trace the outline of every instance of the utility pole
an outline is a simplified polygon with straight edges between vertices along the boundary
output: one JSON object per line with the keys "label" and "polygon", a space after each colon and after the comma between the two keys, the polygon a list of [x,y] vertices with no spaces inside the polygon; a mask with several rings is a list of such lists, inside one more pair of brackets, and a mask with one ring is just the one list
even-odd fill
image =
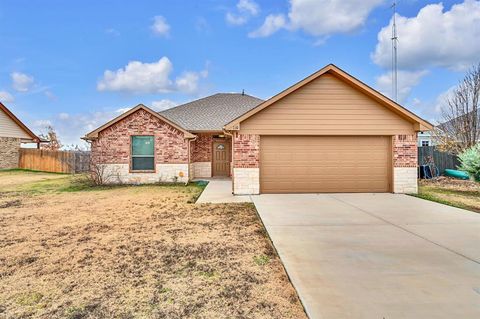
{"label": "utility pole", "polygon": [[392,41],[392,98],[393,98],[395,102],[397,102],[398,96],[398,79],[397,72],[398,74],[397,65],[397,51],[398,39],[396,27],[396,8],[397,2],[398,1],[394,0],[392,5],[393,11],[392,35],[391,39]]}

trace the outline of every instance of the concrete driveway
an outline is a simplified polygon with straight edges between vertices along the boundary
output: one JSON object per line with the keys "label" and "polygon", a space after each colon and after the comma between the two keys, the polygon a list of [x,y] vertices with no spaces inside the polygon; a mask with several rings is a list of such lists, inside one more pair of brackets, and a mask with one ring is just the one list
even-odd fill
{"label": "concrete driveway", "polygon": [[269,195],[251,196],[264,224],[308,313],[311,318],[377,318],[381,319],[412,318],[480,318],[480,214],[462,210],[404,195],[382,194],[300,194],[296,195]]}

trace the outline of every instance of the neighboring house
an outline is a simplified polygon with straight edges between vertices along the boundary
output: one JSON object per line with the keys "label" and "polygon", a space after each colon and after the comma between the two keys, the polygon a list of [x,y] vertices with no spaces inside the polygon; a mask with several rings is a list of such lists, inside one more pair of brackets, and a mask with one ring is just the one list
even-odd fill
{"label": "neighboring house", "polygon": [[186,181],[196,178],[232,176],[234,194],[336,192],[389,192],[404,193],[417,191],[417,132],[432,130],[432,125],[335,66],[329,65],[266,101],[242,94],[217,94],[158,113],[143,105],[139,105],[86,135],[84,139],[92,141],[92,160],[113,177],[110,182],[144,183],[163,181]]}
{"label": "neighboring house", "polygon": [[17,168],[19,163],[19,158],[21,143],[40,143],[40,139],[29,129],[4,105],[0,101],[0,169],[6,169]]}
{"label": "neighboring house", "polygon": [[419,147],[430,146],[434,146],[434,139],[433,139],[431,131],[426,131],[424,132],[418,132],[417,136],[418,138],[418,145]]}

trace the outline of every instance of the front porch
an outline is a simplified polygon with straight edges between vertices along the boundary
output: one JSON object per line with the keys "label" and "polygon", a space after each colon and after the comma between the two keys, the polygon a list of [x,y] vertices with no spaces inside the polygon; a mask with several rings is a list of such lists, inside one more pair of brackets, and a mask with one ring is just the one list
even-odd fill
{"label": "front porch", "polygon": [[191,179],[220,178],[228,178],[232,176],[232,138],[220,132],[211,132],[209,133],[198,133],[196,138],[191,147]]}

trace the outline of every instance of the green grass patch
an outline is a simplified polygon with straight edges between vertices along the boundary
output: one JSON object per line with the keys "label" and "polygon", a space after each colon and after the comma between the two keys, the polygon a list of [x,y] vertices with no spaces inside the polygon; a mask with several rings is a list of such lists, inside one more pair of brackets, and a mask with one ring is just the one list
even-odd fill
{"label": "green grass patch", "polygon": [[27,292],[17,296],[16,300],[15,300],[18,305],[25,306],[29,307],[37,305],[43,298],[43,294],[36,292]]}
{"label": "green grass patch", "polygon": [[454,207],[471,210],[471,207],[468,206],[461,203],[456,202],[440,198],[441,197],[436,196],[433,194],[425,193],[421,193],[423,194],[409,194],[412,196],[427,200],[436,202]]}
{"label": "green grass patch", "polygon": [[480,191],[473,190],[469,189],[455,189],[449,188],[433,185],[421,185],[419,188],[418,194],[409,194],[412,196],[420,198],[463,209],[469,210],[480,213]]}
{"label": "green grass patch", "polygon": [[140,188],[147,187],[170,188],[176,188],[185,190],[187,192],[192,193],[193,203],[203,190],[205,186],[200,186],[194,183],[190,183],[187,185],[180,183],[162,183],[152,184],[130,185],[126,184],[110,185],[92,185],[84,176],[78,175],[73,176],[69,175],[67,176],[58,178],[26,183],[19,186],[15,187],[14,191],[36,194],[74,192],[97,191],[127,188]]}
{"label": "green grass patch", "polygon": [[14,169],[0,169],[0,174],[3,173],[36,173],[58,175],[71,175],[67,173],[49,172],[41,171],[37,170],[25,169],[16,168]]}
{"label": "green grass patch", "polygon": [[260,266],[264,266],[270,262],[270,257],[266,255],[260,255],[258,256],[254,256],[253,259],[256,265]]}
{"label": "green grass patch", "polygon": [[196,193],[192,196],[190,200],[188,200],[188,203],[195,203],[201,195],[208,184],[208,181],[198,181],[189,183],[196,191]]}
{"label": "green grass patch", "polygon": [[24,192],[32,194],[56,193],[63,192],[73,192],[93,190],[94,187],[92,187],[85,182],[80,180],[81,179],[71,176],[65,176],[67,177],[39,181],[26,183],[16,187],[14,191]]}

